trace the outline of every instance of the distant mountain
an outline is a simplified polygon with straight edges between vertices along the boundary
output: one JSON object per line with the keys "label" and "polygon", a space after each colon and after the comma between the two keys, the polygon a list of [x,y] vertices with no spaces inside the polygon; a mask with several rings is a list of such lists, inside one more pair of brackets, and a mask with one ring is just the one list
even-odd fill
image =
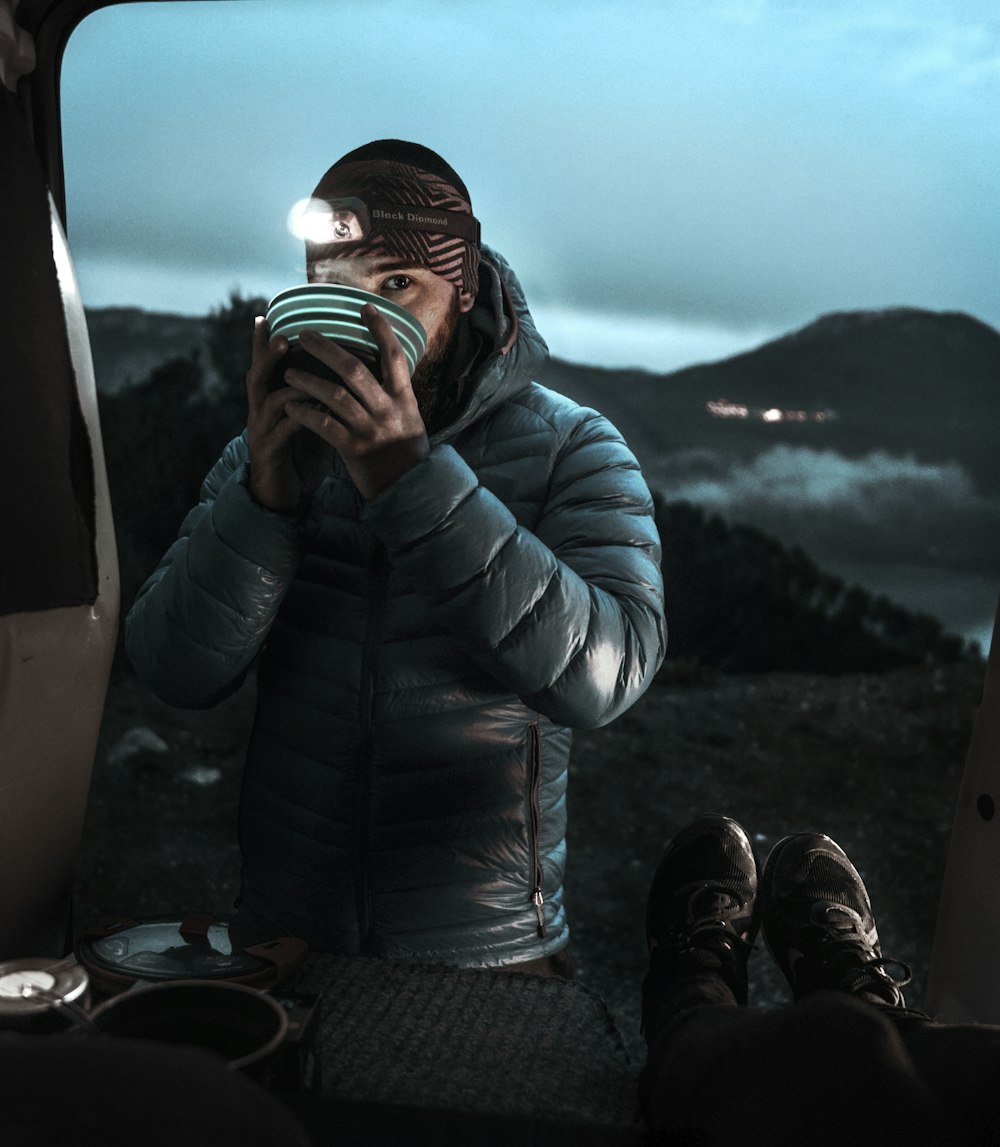
{"label": "distant mountain", "polygon": [[[869,619],[872,639],[896,644],[912,630],[870,596],[884,594],[972,637],[995,607],[995,572],[1000,569],[1000,512],[994,431],[1000,387],[1000,334],[966,316],[899,310],[826,316],[800,331],[725,361],[661,375],[550,362],[540,379],[610,416],[635,449],[662,508],[692,503],[710,514],[704,529],[686,530],[700,519],[665,509],[664,566],[693,647],[706,655],[710,644],[692,604],[712,578],[698,563],[712,550],[716,571],[760,628],[762,569],[785,569],[796,586],[805,579],[808,594],[800,600],[787,587],[776,590],[781,629],[791,635],[813,629],[827,643],[844,638],[855,654],[828,653],[841,669],[861,649],[854,637],[841,633],[837,601],[827,600],[818,614],[810,595],[834,576],[868,587],[869,598],[844,595],[845,608]],[[162,554],[222,447],[245,423],[244,386],[251,320],[261,301],[237,299],[211,316],[190,318],[122,308],[89,313],[126,601]],[[772,639],[767,661],[742,659],[741,667],[797,664],[795,651],[777,650]],[[737,605],[727,605],[718,616],[735,628]],[[794,554],[805,553],[824,570],[823,576]],[[918,626],[919,645],[937,640]],[[730,539],[717,553],[718,537]]]}
{"label": "distant mountain", "polygon": [[619,426],[655,482],[659,459],[694,445],[745,460],[778,443],[834,450],[851,459],[879,450],[896,455],[910,454],[925,464],[959,461],[972,475],[985,494],[1000,491],[1000,468],[997,464],[997,429],[1000,424],[1000,332],[966,314],[905,308],[829,314],[795,332],[725,360],[664,374],[603,369],[551,360],[543,381],[584,404],[597,408]]}
{"label": "distant mountain", "polygon": [[209,318],[150,312],[134,307],[88,308],[86,313],[98,390],[101,394],[112,395],[146,380],[154,369],[172,357],[189,355],[194,350],[201,352],[202,363],[207,366],[206,342],[210,327]]}
{"label": "distant mountain", "polygon": [[[539,380],[608,416],[624,433],[654,486],[666,477],[665,461],[694,448],[743,462],[778,444],[833,450],[847,458],[859,458],[879,450],[895,456],[911,455],[923,464],[961,463],[985,495],[1000,493],[1000,468],[997,464],[997,428],[1000,424],[1000,332],[966,314],[905,308],[828,314],[799,330],[731,358],[663,374],[602,368],[551,359]],[[218,382],[207,349],[210,319],[153,313],[134,308],[106,308],[87,311],[99,391],[109,396],[138,383],[167,358],[198,351],[209,390]]]}

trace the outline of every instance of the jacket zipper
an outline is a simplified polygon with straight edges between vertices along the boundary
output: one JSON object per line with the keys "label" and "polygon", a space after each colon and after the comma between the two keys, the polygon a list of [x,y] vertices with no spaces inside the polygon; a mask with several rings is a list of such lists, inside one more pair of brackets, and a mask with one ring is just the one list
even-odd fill
{"label": "jacket zipper", "polygon": [[543,875],[540,857],[540,815],[539,792],[541,769],[541,739],[539,725],[537,721],[529,725],[529,743],[530,749],[529,772],[529,796],[530,836],[529,842],[532,889],[532,900],[535,910],[539,937],[545,937],[545,927],[543,915]]}
{"label": "jacket zipper", "polygon": [[362,740],[362,753],[357,783],[356,806],[357,846],[356,869],[356,901],[361,955],[375,955],[371,932],[370,875],[369,871],[372,774],[374,766],[373,703],[378,648],[383,610],[387,595],[388,563],[384,546],[376,541],[369,569],[372,581],[365,642],[362,659],[359,701],[359,717]]}

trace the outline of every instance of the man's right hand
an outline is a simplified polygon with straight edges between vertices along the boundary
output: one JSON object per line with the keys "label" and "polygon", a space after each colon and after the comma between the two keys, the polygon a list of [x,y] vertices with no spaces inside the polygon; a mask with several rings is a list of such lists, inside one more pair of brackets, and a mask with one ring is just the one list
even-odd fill
{"label": "man's right hand", "polygon": [[256,502],[269,510],[292,515],[300,513],[306,497],[319,485],[329,466],[333,451],[324,441],[285,414],[285,405],[291,400],[301,400],[301,393],[285,386],[270,391],[268,382],[289,347],[288,341],[280,336],[271,341],[265,319],[257,316],[254,323],[251,365],[246,377],[248,403],[249,489]]}

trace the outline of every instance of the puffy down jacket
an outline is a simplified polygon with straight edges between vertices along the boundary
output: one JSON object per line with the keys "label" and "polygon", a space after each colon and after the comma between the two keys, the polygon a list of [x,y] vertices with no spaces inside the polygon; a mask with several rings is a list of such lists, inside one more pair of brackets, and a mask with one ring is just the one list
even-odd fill
{"label": "puffy down jacket", "polygon": [[665,643],[659,553],[650,497],[635,459],[609,421],[532,381],[547,352],[531,321],[519,286],[502,258],[486,251],[483,287],[473,314],[493,349],[477,372],[470,400],[452,425],[432,438],[430,455],[374,501],[363,503],[338,458],[301,520],[259,508],[248,493],[246,437],[233,440],[209,475],[175,542],[141,591],[126,621],[127,650],[142,680],[168,704],[209,706],[236,689],[259,654],[257,710],[245,768],[239,815],[245,908],[322,950],[470,966],[516,963],[556,953],[569,941],[563,901],[567,768],[572,728],[593,728],[611,721],[641,695],[661,662]]}

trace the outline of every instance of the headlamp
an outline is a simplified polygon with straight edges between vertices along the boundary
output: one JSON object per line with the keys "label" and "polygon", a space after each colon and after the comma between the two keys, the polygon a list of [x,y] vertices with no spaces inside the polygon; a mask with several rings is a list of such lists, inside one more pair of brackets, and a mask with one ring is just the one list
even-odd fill
{"label": "headlamp", "polygon": [[289,229],[300,238],[311,244],[322,246],[359,243],[374,230],[396,229],[446,234],[458,237],[478,247],[480,242],[480,224],[472,215],[439,208],[378,202],[367,203],[356,197],[345,197],[328,200],[315,198],[303,201],[295,206],[289,216]]}

